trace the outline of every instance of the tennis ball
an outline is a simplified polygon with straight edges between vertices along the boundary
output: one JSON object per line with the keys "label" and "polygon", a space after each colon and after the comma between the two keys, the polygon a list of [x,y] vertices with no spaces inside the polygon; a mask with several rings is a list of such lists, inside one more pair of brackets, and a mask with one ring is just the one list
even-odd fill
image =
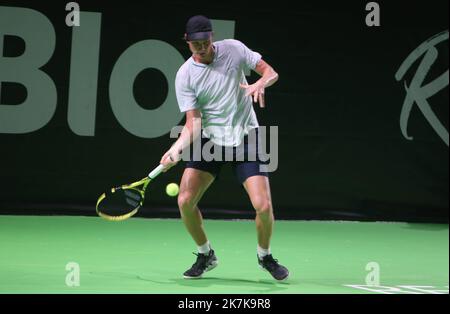
{"label": "tennis ball", "polygon": [[171,183],[166,186],[166,192],[169,196],[173,197],[177,196],[179,191],[179,187],[178,184],[174,183]]}

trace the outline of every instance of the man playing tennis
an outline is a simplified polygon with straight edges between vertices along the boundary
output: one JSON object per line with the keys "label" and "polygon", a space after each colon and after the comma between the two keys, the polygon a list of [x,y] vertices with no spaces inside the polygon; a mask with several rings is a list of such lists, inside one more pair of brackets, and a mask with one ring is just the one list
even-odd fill
{"label": "man playing tennis", "polygon": [[[211,21],[203,16],[194,16],[189,19],[186,25],[185,39],[193,55],[180,68],[176,77],[176,96],[181,111],[186,113],[186,123],[178,139],[161,159],[165,171],[177,164],[181,157],[180,153],[194,141],[200,139],[202,146],[211,140],[216,147],[236,147],[243,144],[246,153],[250,150],[248,136],[251,131],[256,131],[259,125],[251,101],[258,102],[261,108],[265,107],[264,98],[265,89],[277,81],[278,75],[269,64],[262,60],[261,55],[251,50],[238,40],[225,40],[213,42]],[[184,274],[184,278],[200,278],[203,273],[217,267],[218,261],[204,230],[201,213],[197,205],[205,192],[217,176],[224,162],[231,162],[239,180],[247,192],[256,213],[257,240],[257,256],[259,265],[266,270],[277,280],[286,280],[289,274],[289,270],[272,257],[270,250],[270,242],[274,220],[268,173],[261,170],[260,160],[246,161],[206,161],[202,159],[188,161],[181,180],[178,204],[183,222],[198,247],[197,261]],[[261,78],[253,84],[248,85],[244,73],[246,67],[260,74]],[[230,136],[230,126],[234,132]]]}

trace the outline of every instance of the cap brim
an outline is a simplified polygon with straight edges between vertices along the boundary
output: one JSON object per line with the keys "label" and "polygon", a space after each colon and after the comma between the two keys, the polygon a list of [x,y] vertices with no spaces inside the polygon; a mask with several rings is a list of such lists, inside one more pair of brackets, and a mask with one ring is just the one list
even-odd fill
{"label": "cap brim", "polygon": [[199,32],[195,33],[187,34],[186,39],[188,41],[205,40],[209,39],[212,32],[210,31],[206,32]]}

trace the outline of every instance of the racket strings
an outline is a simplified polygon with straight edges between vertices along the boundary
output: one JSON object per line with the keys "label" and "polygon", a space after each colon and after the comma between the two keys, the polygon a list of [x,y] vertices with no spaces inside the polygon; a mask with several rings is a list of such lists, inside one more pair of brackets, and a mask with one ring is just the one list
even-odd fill
{"label": "racket strings", "polygon": [[138,208],[142,205],[143,201],[143,196],[139,190],[129,189],[124,190],[120,189],[108,194],[98,206],[98,211],[109,216],[122,216],[127,214]]}
{"label": "racket strings", "polygon": [[139,207],[137,206],[141,205],[142,198],[140,193],[136,191],[132,190],[124,190],[125,198],[126,202],[134,208]]}

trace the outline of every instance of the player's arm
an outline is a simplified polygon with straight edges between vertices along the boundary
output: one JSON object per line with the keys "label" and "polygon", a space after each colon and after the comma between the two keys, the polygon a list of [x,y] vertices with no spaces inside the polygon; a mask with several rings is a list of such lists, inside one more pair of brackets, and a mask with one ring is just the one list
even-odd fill
{"label": "player's arm", "polygon": [[196,139],[201,135],[201,115],[199,109],[194,109],[186,112],[186,122],[180,135],[176,142],[172,146],[163,156],[161,159],[160,164],[164,165],[164,171],[166,171],[178,163],[179,159],[180,161],[182,151],[192,143]]}
{"label": "player's arm", "polygon": [[265,88],[269,87],[275,83],[278,79],[279,76],[277,72],[266,62],[262,59],[257,63],[255,70],[261,77],[256,83],[260,82]]}
{"label": "player's arm", "polygon": [[246,95],[252,95],[254,103],[259,102],[261,108],[265,107],[264,94],[265,88],[270,86],[274,84],[278,79],[278,73],[266,62],[262,59],[260,59],[255,68],[255,72],[256,72],[262,77],[253,84],[249,85],[241,84],[240,86],[246,89]]}

